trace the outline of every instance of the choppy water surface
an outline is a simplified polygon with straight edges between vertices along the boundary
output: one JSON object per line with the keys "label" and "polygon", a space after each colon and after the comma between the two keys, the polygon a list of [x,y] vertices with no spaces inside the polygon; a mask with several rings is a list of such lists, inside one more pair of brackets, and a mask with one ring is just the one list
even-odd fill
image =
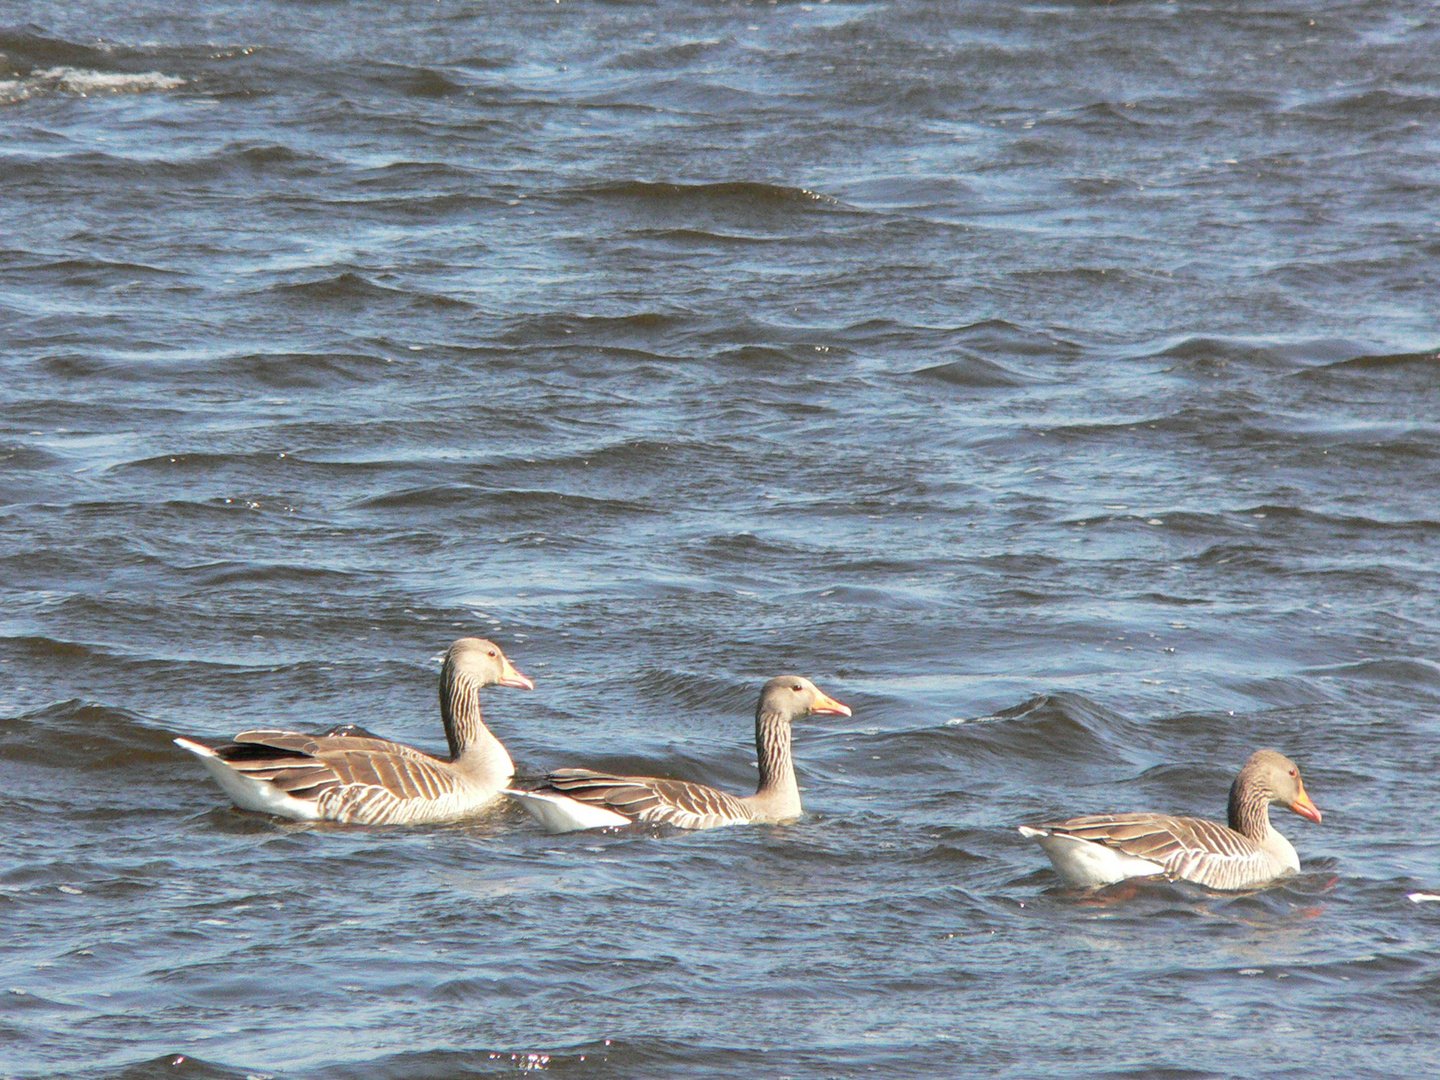
{"label": "choppy water surface", "polygon": [[[1429,3],[461,3],[36,3],[0,23],[0,919],[0,1075],[8,1077],[472,1077],[544,1070],[563,1076],[1397,1077],[1440,1071],[1440,905],[1408,898],[1440,889],[1440,515],[1439,21]],[[486,716],[524,768],[590,763],[709,780],[740,791],[753,781],[750,709],[764,677],[797,669],[855,708],[853,720],[804,722],[797,733],[807,819],[779,829],[545,837],[513,810],[464,826],[404,830],[297,826],[235,811],[170,737],[353,722],[437,748],[436,655],[457,635],[493,635],[538,688],[489,692]],[[1326,823],[1275,813],[1305,861],[1300,877],[1252,896],[1152,885],[1097,899],[1067,891],[1015,823],[1068,812],[1148,808],[1218,815],[1237,765],[1262,744],[1297,758]]]}

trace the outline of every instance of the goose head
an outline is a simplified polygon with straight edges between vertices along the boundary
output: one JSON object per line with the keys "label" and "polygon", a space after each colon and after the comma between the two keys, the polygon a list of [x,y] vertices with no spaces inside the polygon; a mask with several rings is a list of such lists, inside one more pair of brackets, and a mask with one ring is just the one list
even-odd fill
{"label": "goose head", "polygon": [[1242,770],[1236,783],[1244,782],[1269,802],[1277,803],[1314,822],[1321,823],[1322,813],[1307,794],[1297,765],[1287,757],[1273,750],[1259,750],[1252,755]]}
{"label": "goose head", "polygon": [[516,669],[496,644],[482,638],[461,638],[453,643],[446,652],[443,668],[452,678],[457,677],[481,687],[495,685],[533,690],[534,683]]}
{"label": "goose head", "polygon": [[821,692],[809,679],[796,675],[782,675],[769,680],[762,689],[757,708],[757,715],[775,716],[789,721],[812,714],[852,716],[851,708]]}

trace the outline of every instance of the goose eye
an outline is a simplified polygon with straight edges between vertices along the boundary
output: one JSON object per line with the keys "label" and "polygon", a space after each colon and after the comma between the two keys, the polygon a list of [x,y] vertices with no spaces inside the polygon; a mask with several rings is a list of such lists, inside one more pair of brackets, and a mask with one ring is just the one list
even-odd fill
{"label": "goose eye", "polygon": [[1298,776],[1298,772],[1296,769],[1292,769],[1288,772],[1290,776],[1294,777]]}
{"label": "goose eye", "polygon": [[803,688],[799,684],[795,685],[792,685],[791,690],[797,692],[801,692]]}
{"label": "goose eye", "polygon": [[498,655],[496,650],[491,650],[487,653],[491,657],[495,657]]}

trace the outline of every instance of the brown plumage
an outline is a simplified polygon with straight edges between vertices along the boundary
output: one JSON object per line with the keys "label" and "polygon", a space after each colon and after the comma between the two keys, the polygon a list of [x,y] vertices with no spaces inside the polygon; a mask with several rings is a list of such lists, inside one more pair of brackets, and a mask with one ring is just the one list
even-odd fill
{"label": "brown plumage", "polygon": [[566,768],[550,773],[540,791],[554,792],[588,805],[605,809],[632,821],[670,824],[683,828],[705,828],[756,820],[756,810],[738,797],[703,784],[671,779],[621,776],[577,768]]}
{"label": "brown plumage", "polygon": [[497,645],[483,639],[467,638],[456,641],[447,651],[440,679],[441,714],[451,752],[446,760],[350,727],[319,736],[282,730],[243,731],[229,743],[211,747],[184,738],[175,743],[195,754],[239,806],[301,820],[329,820],[365,824],[438,822],[471,815],[494,800],[514,772],[509,754],[480,719],[479,690],[488,684],[530,688],[534,685],[514,668]]}
{"label": "brown plumage", "polygon": [[1099,814],[1019,828],[1022,835],[1038,840],[1067,884],[1079,887],[1107,884],[1130,877],[1156,875],[1228,890],[1256,887],[1299,869],[1299,859],[1292,845],[1270,823],[1268,808],[1273,801],[1318,823],[1322,813],[1307,796],[1296,764],[1273,750],[1259,750],[1247,761],[1230,789],[1229,826],[1205,819],[1145,813]]}
{"label": "brown plumage", "polygon": [[743,823],[786,821],[800,816],[801,807],[791,751],[791,721],[808,714],[851,715],[850,708],[820,692],[810,681],[798,676],[779,676],[764,684],[756,710],[756,741],[760,776],[755,795],[738,797],[702,784],[662,778],[617,775],[573,767],[552,772],[538,785],[528,790],[509,789],[509,793],[551,831],[560,832],[633,823],[662,823],[688,829],[703,829]]}

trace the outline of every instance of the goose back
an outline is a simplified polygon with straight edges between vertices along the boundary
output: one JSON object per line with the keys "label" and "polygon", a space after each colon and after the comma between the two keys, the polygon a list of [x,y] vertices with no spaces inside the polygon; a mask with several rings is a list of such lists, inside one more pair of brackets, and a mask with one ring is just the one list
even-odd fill
{"label": "goose back", "polygon": [[497,684],[529,688],[533,686],[490,641],[469,638],[457,641],[447,651],[441,674],[441,714],[452,755],[448,761],[349,724],[319,735],[282,730],[259,729],[242,732],[229,743],[211,747],[186,739],[174,740],[196,756],[240,807],[303,820],[323,819],[356,824],[403,824],[447,821],[474,814],[496,800],[513,772],[510,756],[481,720],[478,692],[481,687]]}
{"label": "goose back", "polygon": [[754,821],[755,814],[743,799],[703,784],[678,780],[616,775],[576,768],[556,770],[546,778],[546,787],[575,801],[608,810],[632,821],[655,824],[667,824],[686,829],[703,829]]}
{"label": "goose back", "polygon": [[738,797],[700,783],[653,777],[625,776],[580,768],[558,769],[528,790],[513,788],[506,791],[550,831],[560,832],[632,823],[664,823],[687,829],[706,829],[738,824],[788,821],[800,816],[801,808],[791,752],[791,720],[808,714],[850,715],[850,708],[820,692],[810,681],[799,676],[778,676],[763,685],[756,710],[756,743],[759,772],[756,794]]}
{"label": "goose back", "polygon": [[[1093,880],[1093,872],[1082,874],[1072,869],[1083,856],[1079,851],[1067,850],[1069,841],[1097,845],[1123,857],[1109,860],[1116,869],[1129,866],[1133,871],[1110,877],[1111,881],[1143,873],[1160,873],[1172,879],[1192,881],[1218,890],[1241,889],[1269,881],[1300,868],[1293,848],[1278,835],[1290,857],[1253,840],[1220,823],[1204,819],[1143,813],[1093,815],[1030,827],[1046,838],[1040,840],[1067,881],[1078,886],[1105,883]],[[1087,861],[1103,865],[1107,860],[1091,855]]]}

